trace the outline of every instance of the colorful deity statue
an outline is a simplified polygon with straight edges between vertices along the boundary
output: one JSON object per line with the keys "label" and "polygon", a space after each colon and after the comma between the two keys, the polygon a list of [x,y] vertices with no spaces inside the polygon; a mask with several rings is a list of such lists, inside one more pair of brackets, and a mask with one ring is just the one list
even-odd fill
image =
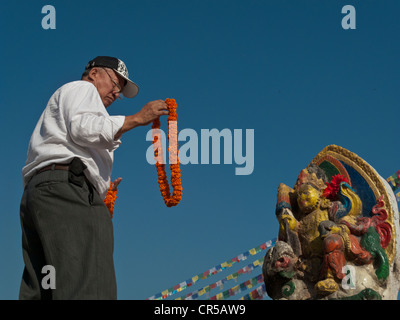
{"label": "colorful deity statue", "polygon": [[263,272],[267,293],[274,299],[397,299],[399,284],[400,255],[398,250],[399,216],[396,199],[389,185],[369,164],[355,154],[339,146],[331,145],[322,150],[300,174],[294,187],[291,188],[284,184],[279,184],[276,214],[279,224],[278,240],[276,246],[268,251],[264,259]]}

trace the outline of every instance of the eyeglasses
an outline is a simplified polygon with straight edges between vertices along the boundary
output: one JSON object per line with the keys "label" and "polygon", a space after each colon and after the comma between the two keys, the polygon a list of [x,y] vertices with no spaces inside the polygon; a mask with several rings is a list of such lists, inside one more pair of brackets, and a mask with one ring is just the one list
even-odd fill
{"label": "eyeglasses", "polygon": [[[113,87],[113,91],[119,94],[122,92],[122,89],[120,85],[114,81],[110,75],[105,68],[102,68],[107,74],[112,82],[113,82],[114,86]],[[119,96],[118,99],[122,100],[122,96]]]}

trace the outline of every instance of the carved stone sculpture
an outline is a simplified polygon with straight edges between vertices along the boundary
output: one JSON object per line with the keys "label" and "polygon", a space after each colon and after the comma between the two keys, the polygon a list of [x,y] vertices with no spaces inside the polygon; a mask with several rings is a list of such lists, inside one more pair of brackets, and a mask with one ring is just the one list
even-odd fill
{"label": "carved stone sculpture", "polygon": [[279,224],[278,240],[275,246],[268,251],[264,259],[263,270],[264,281],[268,295],[273,299],[397,299],[400,284],[399,215],[396,199],[388,183],[366,162],[354,153],[335,145],[331,145],[323,149],[299,175],[293,189],[284,184],[279,184],[276,214]]}

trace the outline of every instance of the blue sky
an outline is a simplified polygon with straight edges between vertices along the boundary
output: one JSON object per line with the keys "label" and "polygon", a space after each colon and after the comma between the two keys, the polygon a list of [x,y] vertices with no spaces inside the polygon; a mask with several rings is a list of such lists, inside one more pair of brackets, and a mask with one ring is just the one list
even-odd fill
{"label": "blue sky", "polygon": [[[144,299],[275,237],[279,228],[274,214],[277,188],[280,182],[293,186],[299,173],[319,151],[329,144],[337,144],[360,155],[385,178],[400,169],[398,140],[400,76],[399,1],[339,1],[259,0],[143,1],[5,1],[0,4],[1,75],[0,82],[1,128],[3,148],[0,164],[3,171],[1,190],[3,197],[0,227],[0,299],[17,299],[23,267],[19,218],[19,203],[23,191],[21,171],[24,165],[29,138],[52,93],[64,83],[79,79],[87,62],[98,55],[117,56],[125,62],[131,75],[141,90],[136,98],[116,102],[107,110],[114,115],[135,114],[147,101],[174,97],[178,104],[178,127],[194,129],[200,135],[201,129],[254,129],[254,170],[251,175],[235,176],[235,164],[189,164],[182,167],[183,200],[176,208],[166,208],[158,189],[155,167],[146,162],[146,151],[151,144],[145,138],[150,127],[140,127],[124,135],[121,146],[115,153],[113,178],[122,177],[114,213],[115,263],[119,299]],[[52,4],[56,10],[56,30],[45,30],[41,28],[42,6]],[[344,30],[341,25],[343,5],[352,4],[356,10],[356,30]]]}

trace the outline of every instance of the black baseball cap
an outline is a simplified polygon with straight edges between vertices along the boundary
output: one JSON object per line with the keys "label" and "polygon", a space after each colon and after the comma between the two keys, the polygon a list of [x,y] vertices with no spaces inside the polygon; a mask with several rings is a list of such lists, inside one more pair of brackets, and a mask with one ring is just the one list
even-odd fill
{"label": "black baseball cap", "polygon": [[129,79],[129,75],[128,71],[124,62],[119,59],[114,57],[104,56],[98,56],[92,60],[86,65],[85,70],[90,69],[94,67],[104,67],[112,69],[119,75],[126,80],[126,82],[122,92],[123,95],[128,98],[133,98],[138,94],[139,88],[133,81]]}

